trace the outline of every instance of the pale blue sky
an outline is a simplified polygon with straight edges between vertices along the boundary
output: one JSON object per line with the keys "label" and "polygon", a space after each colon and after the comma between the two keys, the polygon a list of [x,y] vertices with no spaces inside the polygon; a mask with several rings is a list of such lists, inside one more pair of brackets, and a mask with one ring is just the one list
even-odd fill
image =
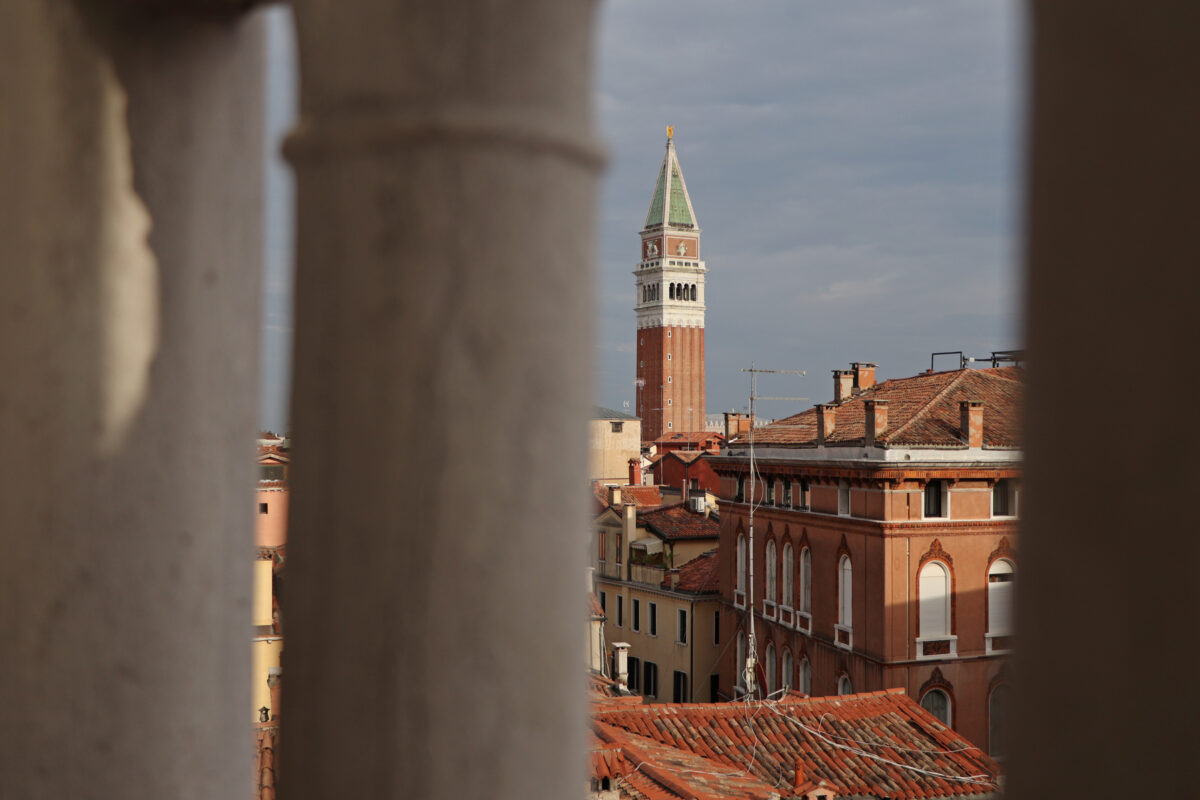
{"label": "pale blue sky", "polygon": [[[859,359],[878,361],[881,377],[909,375],[928,367],[931,351],[962,349],[973,355],[1019,346],[1017,225],[1022,39],[1019,5],[1011,0],[757,0],[733,4],[725,0],[606,0],[600,4],[596,120],[611,157],[602,185],[597,282],[596,402],[619,410],[632,396],[634,361],[633,266],[669,123],[676,126],[676,145],[702,233],[708,272],[707,360],[709,413],[746,406],[747,382],[738,369],[754,359],[761,366],[809,370],[805,379],[775,379],[762,393],[831,398],[829,370]],[[263,425],[285,425],[286,339],[290,334],[289,180],[278,171],[270,177],[265,311]],[[286,35],[273,38],[272,76],[281,87],[271,112],[276,134],[284,128],[294,102]],[[762,410],[776,417],[798,409],[778,402]]]}

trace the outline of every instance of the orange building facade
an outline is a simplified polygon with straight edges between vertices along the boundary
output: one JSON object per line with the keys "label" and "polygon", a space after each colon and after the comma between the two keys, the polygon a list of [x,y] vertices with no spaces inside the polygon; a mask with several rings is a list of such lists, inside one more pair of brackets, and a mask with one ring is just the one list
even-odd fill
{"label": "orange building facade", "polygon": [[933,714],[996,757],[1007,752],[1008,688],[1004,655],[1012,646],[1012,606],[1018,560],[1015,552],[1021,461],[1019,445],[1020,369],[1012,367],[933,373],[875,384],[873,363],[835,371],[835,401],[755,430],[753,478],[748,433],[731,441],[724,456],[708,458],[721,479],[721,595],[728,608],[726,640],[736,642],[721,663],[722,694],[735,698],[753,689],[757,697],[789,687],[817,696],[901,688]]}

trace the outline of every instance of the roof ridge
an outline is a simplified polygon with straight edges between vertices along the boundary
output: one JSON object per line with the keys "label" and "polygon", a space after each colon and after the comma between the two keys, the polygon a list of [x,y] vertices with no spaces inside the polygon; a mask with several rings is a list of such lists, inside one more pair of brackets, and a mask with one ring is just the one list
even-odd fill
{"label": "roof ridge", "polygon": [[963,369],[958,371],[957,375],[935,394],[904,423],[893,430],[887,431],[884,435],[885,441],[891,441],[920,418],[962,380],[967,370]]}

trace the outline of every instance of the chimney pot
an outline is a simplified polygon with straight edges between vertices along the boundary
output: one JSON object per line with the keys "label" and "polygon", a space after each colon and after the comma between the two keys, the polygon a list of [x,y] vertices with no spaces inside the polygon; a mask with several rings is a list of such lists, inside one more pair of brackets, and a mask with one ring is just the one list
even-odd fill
{"label": "chimney pot", "polygon": [[978,448],[983,446],[983,419],[984,405],[982,401],[974,400],[965,400],[960,402],[960,432],[969,448]]}
{"label": "chimney pot", "polygon": [[853,378],[853,387],[856,393],[863,391],[872,387],[876,384],[876,378],[875,376],[877,364],[872,362],[852,362]]}
{"label": "chimney pot", "polygon": [[628,652],[630,645],[624,642],[614,642],[613,646],[614,662],[614,676],[618,685],[622,689],[627,689],[628,683]]}
{"label": "chimney pot", "polygon": [[864,445],[872,448],[876,443],[876,438],[880,436],[886,431],[888,422],[888,400],[868,400],[864,402],[865,410],[865,426]]}
{"label": "chimney pot", "polygon": [[852,370],[840,370],[836,369],[832,371],[834,378],[834,402],[839,403],[851,396],[853,386],[854,374]]}
{"label": "chimney pot", "polygon": [[824,446],[826,439],[832,435],[835,429],[835,420],[836,406],[832,404],[820,404],[816,406],[817,418],[817,446]]}
{"label": "chimney pot", "polygon": [[642,483],[642,472],[640,459],[631,457],[628,461],[629,469],[629,484],[633,486],[640,486]]}

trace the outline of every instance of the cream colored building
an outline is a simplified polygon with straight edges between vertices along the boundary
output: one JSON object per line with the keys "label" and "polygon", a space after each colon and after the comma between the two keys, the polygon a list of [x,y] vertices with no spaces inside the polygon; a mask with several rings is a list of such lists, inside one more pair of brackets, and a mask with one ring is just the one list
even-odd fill
{"label": "cream colored building", "polygon": [[592,560],[596,568],[596,594],[605,613],[604,641],[628,643],[628,688],[651,702],[705,702],[715,700],[719,656],[725,644],[719,640],[721,606],[719,602],[716,548],[720,528],[714,512],[698,497],[694,509],[681,503],[639,511],[633,503],[613,505],[596,517]]}
{"label": "cream colored building", "polygon": [[642,422],[639,418],[623,413],[600,407],[596,407],[589,425],[589,476],[591,480],[624,485],[630,481],[630,459],[637,459],[640,466]]}

